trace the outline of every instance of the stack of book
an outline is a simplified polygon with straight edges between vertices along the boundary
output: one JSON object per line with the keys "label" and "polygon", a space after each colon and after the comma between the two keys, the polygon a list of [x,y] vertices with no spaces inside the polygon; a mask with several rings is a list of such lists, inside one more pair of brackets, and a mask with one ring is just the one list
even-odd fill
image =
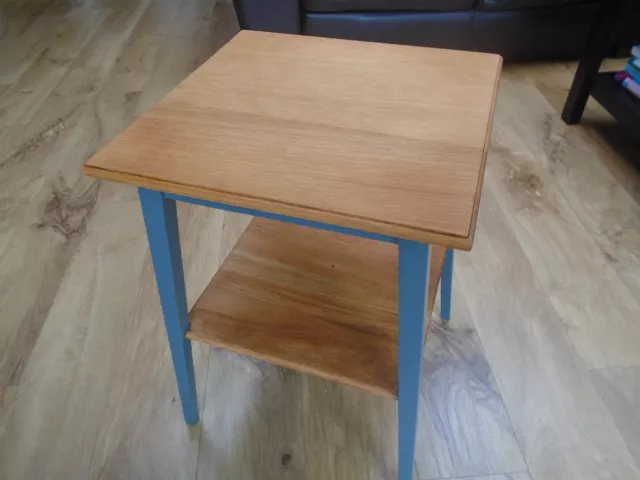
{"label": "stack of book", "polygon": [[637,45],[632,48],[631,53],[632,56],[623,71],[616,74],[616,78],[621,85],[637,98],[640,98],[640,45]]}

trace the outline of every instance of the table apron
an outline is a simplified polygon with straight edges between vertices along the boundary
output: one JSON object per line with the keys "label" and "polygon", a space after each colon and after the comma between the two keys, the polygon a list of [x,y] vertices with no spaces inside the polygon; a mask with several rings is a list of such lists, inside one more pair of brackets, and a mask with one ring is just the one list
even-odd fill
{"label": "table apron", "polygon": [[291,223],[299,225],[338,233],[351,235],[363,238],[390,243],[398,243],[398,238],[377,233],[360,230],[326,223],[303,219],[286,215],[272,213],[211,201],[185,196],[163,192],[162,194],[165,198],[197,205],[209,207],[227,211]]}

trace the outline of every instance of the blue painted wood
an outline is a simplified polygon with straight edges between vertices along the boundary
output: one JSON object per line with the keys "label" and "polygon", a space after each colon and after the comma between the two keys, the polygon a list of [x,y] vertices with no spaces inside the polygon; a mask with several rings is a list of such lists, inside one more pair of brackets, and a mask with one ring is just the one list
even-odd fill
{"label": "blue painted wood", "polygon": [[452,293],[453,283],[453,273],[454,253],[453,249],[447,249],[441,277],[441,318],[444,322],[450,320],[451,312]]}
{"label": "blue painted wood", "polygon": [[239,207],[221,203],[198,199],[190,197],[165,193],[165,198],[177,200],[198,205],[210,207],[237,213],[250,215],[275,220],[282,221],[308,227],[340,233],[390,243],[397,243],[397,238],[381,234],[361,230],[302,219],[285,215],[277,214]]}
{"label": "blue painted wood", "polygon": [[412,480],[420,390],[421,364],[425,330],[430,260],[430,245],[399,239],[399,331],[398,354],[398,385],[399,455],[399,480]]}
{"label": "blue painted wood", "polygon": [[185,336],[189,326],[186,295],[180,245],[177,214],[175,200],[164,198],[162,193],[140,188],[139,195],[145,222],[166,327],[185,420],[188,424],[195,425],[199,419],[191,343]]}

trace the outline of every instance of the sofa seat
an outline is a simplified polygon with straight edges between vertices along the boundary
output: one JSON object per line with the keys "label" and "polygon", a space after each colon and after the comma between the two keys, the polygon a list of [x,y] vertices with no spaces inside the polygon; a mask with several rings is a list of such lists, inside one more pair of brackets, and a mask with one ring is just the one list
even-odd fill
{"label": "sofa seat", "polygon": [[477,0],[476,9],[482,11],[490,11],[494,12],[499,11],[510,11],[550,7],[559,7],[567,5],[586,3],[592,3],[587,0]]}
{"label": "sofa seat", "polygon": [[303,0],[303,7],[305,11],[322,13],[329,12],[350,12],[373,11],[392,11],[396,12],[407,11],[427,11],[431,12],[446,11],[456,11],[473,9],[478,0]]}

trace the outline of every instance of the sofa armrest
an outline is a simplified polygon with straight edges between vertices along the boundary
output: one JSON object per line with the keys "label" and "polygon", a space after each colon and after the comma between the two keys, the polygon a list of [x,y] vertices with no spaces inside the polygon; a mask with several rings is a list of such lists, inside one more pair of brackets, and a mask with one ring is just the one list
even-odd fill
{"label": "sofa armrest", "polygon": [[234,0],[234,4],[239,24],[242,29],[298,34],[302,33],[300,0]]}

